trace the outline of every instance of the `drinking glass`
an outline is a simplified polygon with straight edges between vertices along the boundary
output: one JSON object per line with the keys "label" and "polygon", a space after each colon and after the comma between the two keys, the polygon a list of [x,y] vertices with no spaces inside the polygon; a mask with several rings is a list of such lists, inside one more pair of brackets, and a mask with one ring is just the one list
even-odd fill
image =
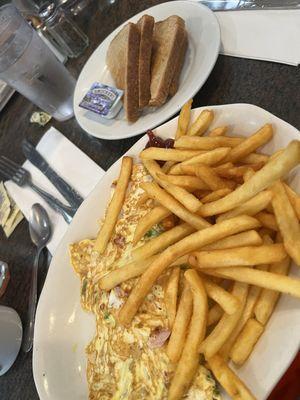
{"label": "drinking glass", "polygon": [[67,120],[73,116],[73,96],[75,85],[75,80],[68,71],[58,60],[30,25],[23,18],[15,6],[8,4],[0,8],[0,79],[5,81],[23,95],[39,107],[60,121]]}

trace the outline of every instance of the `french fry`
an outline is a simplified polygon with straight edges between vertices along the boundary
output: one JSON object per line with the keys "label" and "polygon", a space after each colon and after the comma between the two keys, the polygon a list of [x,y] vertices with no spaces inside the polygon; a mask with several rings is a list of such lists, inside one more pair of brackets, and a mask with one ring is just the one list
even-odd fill
{"label": "french fry", "polygon": [[184,223],[178,225],[171,229],[148,241],[143,245],[139,247],[132,250],[132,256],[133,260],[147,259],[149,257],[160,252],[169,246],[187,236],[196,230],[188,224]]}
{"label": "french fry", "polygon": [[230,356],[233,362],[237,365],[243,365],[244,363],[249,357],[255,345],[260,337],[264,331],[263,325],[251,317],[246,323],[244,327],[237,338],[230,353]]}
{"label": "french fry", "polygon": [[271,124],[266,124],[255,133],[249,137],[248,137],[240,144],[233,149],[231,151],[228,155],[226,159],[228,161],[235,162],[239,161],[245,157],[250,154],[258,148],[267,143],[273,136],[273,130]]}
{"label": "french fry", "polygon": [[209,310],[208,315],[207,326],[210,326],[214,324],[219,321],[224,313],[223,309],[218,305],[220,304],[214,304],[214,306]]}
{"label": "french fry", "polygon": [[228,339],[233,331],[238,322],[240,318],[246,301],[248,289],[248,285],[240,282],[235,282],[233,287],[232,294],[234,296],[239,300],[239,306],[236,312],[230,315],[225,313],[211,332],[205,339],[201,344],[199,348],[199,352],[204,354],[205,358],[208,359],[217,354],[224,344]]}
{"label": "french fry", "polygon": [[169,358],[172,363],[177,363],[180,358],[187,334],[188,330],[189,323],[192,315],[193,306],[193,302],[192,293],[189,285],[185,279],[184,284],[177,311],[171,334],[169,340],[167,347],[166,352]]}
{"label": "french fry", "polygon": [[243,214],[252,216],[265,209],[272,200],[273,194],[271,190],[266,190],[259,193],[251,199],[247,201],[243,204],[239,206],[232,210],[220,215],[217,219],[217,222]]}
{"label": "french fry", "polygon": [[[197,164],[187,165],[182,165],[182,163],[179,163],[174,166],[174,169],[171,168],[169,172],[170,175],[175,176],[176,176],[184,174],[188,176],[195,176],[196,174]],[[207,185],[206,187],[207,191],[209,189]],[[176,170],[175,168],[176,166]],[[175,174],[174,172],[175,170]]]}
{"label": "french fry", "polygon": [[[263,289],[261,292],[257,302],[254,309],[254,314],[256,318],[261,324],[265,325],[268,321],[274,309],[279,298],[280,294],[279,292],[267,289]],[[282,262],[273,264],[269,267],[269,272],[283,275],[287,275],[289,270],[290,264],[290,258],[286,257]]]}
{"label": "french fry", "polygon": [[201,269],[201,273],[202,272],[209,275],[220,277],[227,279],[232,279],[237,281],[246,283],[268,289],[277,291],[291,295],[295,297],[300,297],[300,280],[291,277],[260,270],[244,267],[225,267],[227,268]]}
{"label": "french fry", "polygon": [[133,245],[136,245],[139,241],[154,225],[159,223],[162,219],[170,215],[171,213],[169,210],[164,207],[160,206],[157,206],[152,209],[144,216],[140,219],[136,227],[133,240]]}
{"label": "french fry", "polygon": [[161,171],[166,174],[169,173],[170,170],[174,165],[175,164],[177,163],[173,161],[166,161],[162,167],[161,166]]}
{"label": "french fry", "polygon": [[215,128],[208,133],[208,137],[215,137],[222,136],[226,135],[228,128],[227,126],[223,126]]}
{"label": "french fry", "polygon": [[188,210],[191,212],[195,213],[199,210],[202,205],[202,204],[199,199],[185,189],[179,186],[168,183],[164,181],[165,177],[165,175],[161,174],[157,175],[159,179],[165,182],[163,186],[164,189],[178,201]]}
{"label": "french fry", "polygon": [[300,221],[300,198],[298,194],[291,188],[287,184],[283,183],[285,190],[290,202],[291,203],[298,218]]}
{"label": "french fry", "polygon": [[[242,328],[243,328],[245,324],[254,314],[255,307],[259,298],[260,295],[263,289],[257,286],[251,286],[248,291],[248,295],[241,319],[239,322],[240,327],[239,329],[239,333]],[[267,267],[267,265],[260,266],[260,270],[261,268],[262,267]]]}
{"label": "french fry", "polygon": [[203,134],[208,128],[212,121],[214,117],[214,114],[212,110],[203,110],[199,115],[196,120],[192,123],[187,132],[187,135],[192,136],[198,135],[199,136]]}
{"label": "french fry", "polygon": [[178,217],[192,226],[196,229],[203,229],[211,225],[205,220],[197,215],[190,212],[184,207],[175,199],[164,190],[159,187],[156,183],[142,183],[141,186],[144,191],[152,198],[160,203],[165,205],[171,212],[178,216]]}
{"label": "french fry", "polygon": [[189,270],[185,272],[185,277],[189,283],[192,292],[193,302],[193,308],[191,320],[186,340],[180,359],[178,363],[172,380],[170,386],[168,396],[168,400],[180,400],[185,394],[192,382],[199,365],[200,356],[198,353],[198,349],[200,344],[204,338],[206,330],[207,316],[207,311],[208,307],[207,302],[207,297],[205,289],[201,279],[196,272],[197,271]]}
{"label": "french fry", "polygon": [[201,150],[206,150],[206,151],[215,149],[221,147],[234,147],[242,143],[246,138],[230,137],[226,136],[214,137],[199,137],[183,136],[174,142],[174,147],[178,149],[192,149],[200,151]]}
{"label": "french fry", "polygon": [[260,236],[255,230],[251,230],[249,231],[243,232],[235,235],[229,236],[214,243],[207,246],[204,246],[201,250],[210,250],[228,249],[237,247],[237,243],[240,247],[245,246],[258,246],[263,244],[262,238]]}
{"label": "french fry", "polygon": [[246,172],[244,173],[243,178],[244,182],[248,181],[251,178],[255,175],[255,171],[251,168],[248,168]]}
{"label": "french fry", "polygon": [[140,260],[136,260],[130,263],[120,267],[108,273],[101,277],[98,284],[100,289],[108,291],[112,289],[122,283],[132,278],[138,277],[144,272],[145,272],[148,267],[158,256],[152,256],[146,259]]}
{"label": "french fry", "polygon": [[119,312],[119,322],[124,325],[129,325],[144,299],[150,290],[156,280],[170,264],[180,257],[204,246],[231,235],[251,229],[256,229],[259,225],[258,221],[252,217],[244,216],[240,216],[214,225],[202,230],[196,232],[190,235],[169,247],[160,254],[157,260],[155,260],[143,274],[138,283],[131,292],[127,300]]}
{"label": "french fry", "polygon": [[145,193],[143,193],[140,197],[137,202],[137,206],[139,207],[143,205],[149,200],[150,200],[149,196]]}
{"label": "french fry", "polygon": [[164,181],[158,178],[158,174],[162,174],[162,170],[156,161],[152,160],[143,160],[143,164],[153,178],[162,186],[167,182],[174,185],[182,187],[189,191],[193,191],[197,189],[201,189],[205,188],[208,189],[207,185],[200,179],[194,176],[180,176],[164,175]]}
{"label": "french fry", "polygon": [[300,141],[292,141],[283,152],[279,155],[277,159],[269,162],[260,170],[256,172],[254,176],[231,193],[219,200],[203,205],[200,210],[202,216],[209,216],[223,213],[230,210],[248,200],[261,191],[272,185],[277,180],[288,173],[291,170],[300,162]]}
{"label": "french fry", "polygon": [[234,164],[231,162],[227,162],[222,164],[221,164],[217,166],[213,167],[214,172],[221,176],[229,170],[229,169],[234,168]]}
{"label": "french fry", "polygon": [[106,215],[102,226],[99,231],[94,247],[100,254],[103,254],[111,237],[115,227],[118,217],[123,205],[127,190],[128,184],[130,180],[132,168],[132,158],[125,156],[122,160],[121,168],[116,187],[111,200],[107,209]]}
{"label": "french fry", "polygon": [[151,160],[170,161],[180,162],[186,160],[199,154],[200,152],[197,150],[189,150],[173,149],[169,149],[153,147],[149,147],[144,150],[139,155],[142,160],[147,159]]}
{"label": "french fry", "polygon": [[278,155],[282,153],[284,149],[280,149],[275,152],[270,156],[269,160],[273,160],[273,159],[277,158]]}
{"label": "french fry", "polygon": [[268,155],[260,153],[251,153],[239,161],[242,163],[247,164],[251,164],[262,163],[260,162],[266,163],[268,162],[270,157]]}
{"label": "french fry", "polygon": [[229,182],[222,179],[213,171],[213,169],[206,165],[202,164],[201,164],[197,166],[196,172],[196,176],[197,176],[208,185],[211,190],[215,191],[221,189],[227,188],[232,189],[232,185],[229,184]]}
{"label": "french fry", "polygon": [[[253,316],[255,303],[256,303],[262,289],[256,286],[251,286],[248,291],[247,299],[241,316],[237,324],[234,329],[229,338],[222,347],[219,351],[219,354],[225,359],[223,360],[228,360],[232,348],[239,334],[244,327],[247,321]],[[264,268],[265,266],[259,266]]]}
{"label": "french fry", "polygon": [[189,256],[189,263],[196,268],[200,270],[203,268],[210,268],[227,267],[244,265],[245,266],[250,266],[283,261],[282,260],[287,256],[284,246],[280,243],[276,244],[257,246],[255,247],[251,246],[247,246],[235,248],[218,250],[194,252]]}
{"label": "french fry", "polygon": [[266,212],[260,212],[255,215],[255,216],[261,223],[263,227],[270,229],[274,231],[278,231],[278,229],[279,229],[275,218],[274,215]]}
{"label": "french fry", "polygon": [[164,181],[168,183],[182,187],[189,191],[192,191],[200,189],[200,190],[205,189],[203,190],[209,189],[208,185],[199,178],[195,176],[183,175],[164,175]]}
{"label": "french fry", "polygon": [[[127,264],[120,266],[116,269],[102,276],[99,281],[99,288],[105,290],[110,290],[122,283],[132,278],[137,277],[141,275],[146,271],[148,267],[153,261],[157,259],[158,255],[154,255],[147,258],[141,259],[137,259]],[[171,264],[171,266],[179,266],[187,263],[187,256],[182,256]]]}
{"label": "french fry", "polygon": [[216,355],[211,358],[207,360],[210,368],[217,380],[222,386],[232,399],[233,400],[256,400],[252,393],[250,391],[245,385],[238,377],[230,368],[226,363],[220,355]]}
{"label": "french fry", "polygon": [[203,204],[211,202],[219,199],[225,196],[231,192],[232,192],[232,190],[228,188],[224,188],[212,192],[208,194],[200,200]]}
{"label": "french fry", "polygon": [[177,139],[182,136],[187,134],[190,118],[191,108],[193,100],[191,99],[185,103],[181,109],[178,119],[178,123],[175,138]]}
{"label": "french fry", "polygon": [[177,309],[178,286],[179,285],[180,273],[180,269],[179,267],[175,267],[171,272],[165,288],[164,297],[164,299],[166,307],[167,315],[169,323],[169,327],[172,328],[174,323],[175,318]]}
{"label": "french fry", "polygon": [[[287,252],[296,264],[300,266],[300,228],[298,219],[293,207],[290,202],[283,185],[280,181],[279,181],[274,184],[272,188],[274,196],[273,197],[272,204],[274,211],[275,217],[281,234],[283,238],[284,245]],[[280,156],[279,154],[277,161]]]}
{"label": "french fry", "polygon": [[215,301],[227,314],[234,314],[238,309],[240,305],[240,303],[238,299],[220,286],[219,286],[210,280],[206,278],[202,278],[208,297],[209,297]]}
{"label": "french fry", "polygon": [[187,165],[202,164],[208,165],[212,165],[216,164],[226,157],[228,153],[229,153],[231,148],[229,147],[220,147],[213,150],[202,153],[190,158],[189,159],[178,164],[172,167],[169,172],[174,175],[183,173],[184,169],[182,167]]}
{"label": "french fry", "polygon": [[[235,328],[230,337],[222,347],[218,353],[226,360],[228,359],[232,348],[238,336],[244,327],[247,321],[253,316],[254,312],[254,307],[260,294],[262,290],[260,287],[255,286],[251,286],[248,291],[247,299],[241,317],[238,322]],[[273,243],[272,239],[268,236],[264,236],[263,240],[265,244],[269,244]],[[268,270],[268,264],[264,264],[257,267],[258,269],[263,270]]]}
{"label": "french fry", "polygon": [[[240,166],[231,167],[227,169],[224,168],[220,169],[219,167],[219,172],[218,174],[222,177],[230,179],[236,178],[242,178],[247,171],[251,168],[254,172],[260,169],[264,166],[264,163],[260,163],[252,164]],[[218,168],[217,166],[216,169]]]}

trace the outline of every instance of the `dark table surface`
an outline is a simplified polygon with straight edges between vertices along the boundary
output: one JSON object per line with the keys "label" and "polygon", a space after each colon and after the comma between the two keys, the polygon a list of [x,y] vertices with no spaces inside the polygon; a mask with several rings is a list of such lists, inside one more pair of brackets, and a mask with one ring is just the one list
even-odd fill
{"label": "dark table surface", "polygon": [[[300,69],[296,67],[261,61],[257,61],[224,56],[219,56],[211,75],[194,99],[193,107],[233,103],[250,103],[258,105],[300,129]],[[139,137],[124,140],[112,141],[98,140],[86,134],[79,126],[74,118],[62,123],[53,121],[43,128],[30,124],[29,119],[36,107],[20,95],[15,94],[0,115],[0,152],[20,163],[24,161],[20,146],[22,138],[27,138],[36,144],[51,124],[57,128],[77,146],[105,170],[136,142]],[[90,47],[79,59],[69,61],[68,67],[75,76],[79,74],[86,60],[97,46],[119,25],[133,15],[161,1],[150,0],[117,0],[108,5],[103,1],[92,1],[75,19],[90,38]],[[0,303],[14,308],[20,315],[23,322],[25,322],[30,280],[30,271],[35,250],[30,241],[27,222],[23,220],[9,240],[0,231],[0,259],[8,262],[11,273],[11,281],[5,295],[0,299]],[[0,400],[33,400],[38,399],[32,375],[32,353],[25,354],[21,352],[11,370],[0,379]],[[300,363],[299,356],[278,388],[273,393],[269,400],[295,400],[300,398],[300,386],[299,381]],[[47,271],[46,266],[40,269],[39,285],[41,290]]]}

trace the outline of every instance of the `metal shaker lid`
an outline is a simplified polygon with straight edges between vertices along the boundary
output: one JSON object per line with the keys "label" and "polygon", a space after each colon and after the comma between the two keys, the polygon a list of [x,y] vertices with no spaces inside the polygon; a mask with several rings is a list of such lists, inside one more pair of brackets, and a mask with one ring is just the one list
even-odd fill
{"label": "metal shaker lid", "polygon": [[57,12],[57,8],[54,2],[53,2],[50,1],[45,3],[40,7],[39,12],[39,17],[43,20],[41,21],[47,22],[51,21],[55,16]]}

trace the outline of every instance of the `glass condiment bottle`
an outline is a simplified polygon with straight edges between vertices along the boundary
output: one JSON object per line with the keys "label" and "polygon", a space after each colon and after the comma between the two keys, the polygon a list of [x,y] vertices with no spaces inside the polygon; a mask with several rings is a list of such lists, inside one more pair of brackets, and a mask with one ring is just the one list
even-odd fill
{"label": "glass condiment bottle", "polygon": [[88,37],[86,36],[72,20],[67,17],[65,13],[61,8],[50,2],[43,5],[39,12],[39,16],[43,22],[49,32],[64,51],[69,58],[75,58],[79,56],[87,47],[89,43]]}
{"label": "glass condiment bottle", "polygon": [[9,281],[10,280],[10,276],[8,267],[7,263],[0,261],[0,299],[5,292]]}
{"label": "glass condiment bottle", "polygon": [[55,55],[58,59],[58,60],[64,64],[67,60],[67,55],[64,49],[62,49],[60,45],[53,37],[49,32],[47,28],[44,24],[39,17],[33,16],[28,16],[27,18],[35,29],[38,34],[40,37],[47,45]]}

